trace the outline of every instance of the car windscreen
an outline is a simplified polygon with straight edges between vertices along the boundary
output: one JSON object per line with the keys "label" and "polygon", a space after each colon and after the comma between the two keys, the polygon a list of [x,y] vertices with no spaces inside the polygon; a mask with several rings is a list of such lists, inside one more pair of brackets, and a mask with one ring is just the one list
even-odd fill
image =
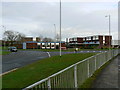
{"label": "car windscreen", "polygon": [[16,47],[12,47],[12,49],[16,49]]}

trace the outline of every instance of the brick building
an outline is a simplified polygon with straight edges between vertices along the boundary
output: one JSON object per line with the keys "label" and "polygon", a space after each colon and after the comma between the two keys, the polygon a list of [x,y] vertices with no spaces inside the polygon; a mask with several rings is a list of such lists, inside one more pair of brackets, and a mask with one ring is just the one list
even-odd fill
{"label": "brick building", "polygon": [[111,47],[112,36],[104,35],[98,35],[94,36],[82,37],[76,37],[67,39],[66,41],[68,41],[67,44],[68,42],[68,47],[73,47],[86,48],[108,48],[110,46]]}
{"label": "brick building", "polygon": [[[60,47],[60,42],[42,42],[30,41],[26,41],[28,42],[24,42],[23,45],[23,49],[59,49]],[[66,45],[65,42],[61,42],[61,47],[62,49],[66,49]]]}
{"label": "brick building", "polygon": [[41,40],[42,39],[38,37],[32,38],[34,37],[25,37],[21,40],[24,42],[29,41],[35,41],[40,42]]}

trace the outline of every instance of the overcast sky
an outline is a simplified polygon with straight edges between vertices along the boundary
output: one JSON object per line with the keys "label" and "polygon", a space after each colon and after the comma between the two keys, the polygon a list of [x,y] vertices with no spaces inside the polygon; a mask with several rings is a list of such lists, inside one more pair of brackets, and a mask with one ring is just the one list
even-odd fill
{"label": "overcast sky", "polygon": [[[80,0],[75,1],[77,2],[72,2],[66,1],[68,2],[62,2],[62,40],[66,39],[64,38],[76,37],[80,36],[79,37],[95,35],[108,35],[109,30],[108,27],[108,18],[105,18],[105,16],[110,14],[111,16],[111,34],[113,35],[113,39],[117,39],[118,37],[118,5],[117,0],[114,1],[116,2],[109,2],[112,0],[106,0],[106,2],[98,2],[98,0],[95,1],[95,0],[91,2],[87,0],[83,0],[86,2],[80,2]],[[2,2],[0,5],[0,8],[2,8],[2,12],[0,12],[1,18],[0,16],[0,20],[2,20],[2,22],[0,22],[0,25],[4,25],[5,26],[7,30],[11,30],[16,31],[23,33],[27,36],[38,36],[42,35],[43,37],[47,37],[54,38],[55,36],[55,32],[58,33],[59,33],[59,15],[60,17],[59,8],[59,2],[51,1],[52,2],[47,2],[47,0],[44,2],[19,2],[7,2],[8,0],[6,2]],[[1,31],[0,35],[1,37],[0,38],[2,38],[2,34],[4,30],[4,28],[0,27]],[[54,23],[56,26],[56,31],[54,25]],[[66,0],[61,0],[64,1]],[[25,0],[27,1],[29,0]]]}

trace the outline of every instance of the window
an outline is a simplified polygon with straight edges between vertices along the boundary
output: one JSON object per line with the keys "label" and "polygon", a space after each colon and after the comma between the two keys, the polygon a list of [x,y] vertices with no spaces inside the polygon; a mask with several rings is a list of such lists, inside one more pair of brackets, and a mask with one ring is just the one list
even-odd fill
{"label": "window", "polygon": [[83,41],[85,41],[85,38],[83,38]]}
{"label": "window", "polygon": [[87,37],[89,38],[90,41],[91,39],[91,37]]}
{"label": "window", "polygon": [[103,41],[103,44],[105,44],[105,41]]}
{"label": "window", "polygon": [[89,40],[89,37],[87,37],[86,40]]}
{"label": "window", "polygon": [[42,43],[43,46],[45,43]]}
{"label": "window", "polygon": [[103,36],[103,40],[105,40],[105,36]]}
{"label": "window", "polygon": [[41,45],[41,43],[37,43],[37,45]]}
{"label": "window", "polygon": [[77,38],[73,39],[76,41],[77,41]]}
{"label": "window", "polygon": [[36,37],[35,38],[34,36],[33,41],[36,41]]}
{"label": "window", "polygon": [[54,45],[51,46],[54,47]]}
{"label": "window", "polygon": [[96,36],[96,40],[100,39],[98,38],[100,37]]}
{"label": "window", "polygon": [[56,43],[56,45],[59,45],[59,43]]}
{"label": "window", "polygon": [[97,39],[95,38],[97,37],[93,36],[93,40]]}

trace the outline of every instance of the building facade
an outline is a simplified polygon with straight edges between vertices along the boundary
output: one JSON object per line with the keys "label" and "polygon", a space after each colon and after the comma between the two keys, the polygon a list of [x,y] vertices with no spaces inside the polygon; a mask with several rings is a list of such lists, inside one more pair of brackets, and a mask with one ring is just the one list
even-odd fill
{"label": "building facade", "polygon": [[[60,42],[42,42],[30,41],[26,41],[28,42],[24,42],[23,45],[23,49],[59,49],[60,47]],[[61,42],[61,49],[66,49],[66,45],[65,42]]]}
{"label": "building facade", "polygon": [[70,39],[66,41],[69,41],[67,42],[69,47],[73,47],[86,48],[106,48],[111,47],[112,37],[112,36],[105,35],[107,36],[101,35],[97,35],[95,36],[81,37],[68,38]]}

